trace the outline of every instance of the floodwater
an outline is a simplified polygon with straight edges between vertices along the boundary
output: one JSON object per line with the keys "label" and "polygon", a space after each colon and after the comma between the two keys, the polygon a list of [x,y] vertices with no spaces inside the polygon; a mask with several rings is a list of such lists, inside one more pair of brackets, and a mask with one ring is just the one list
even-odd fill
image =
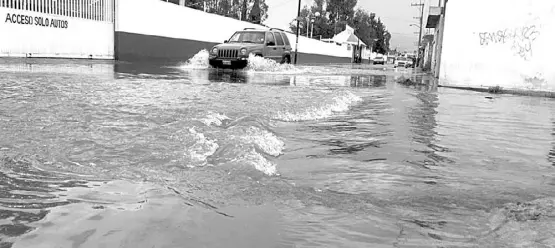
{"label": "floodwater", "polygon": [[[277,65],[260,59],[242,71],[220,71],[208,68],[202,52],[188,63],[172,66],[62,60],[1,60],[0,66],[0,247],[160,247],[531,247],[555,247],[555,171],[554,102],[550,99],[471,92],[436,87],[435,80],[411,70],[369,65],[313,65],[297,66]],[[407,77],[419,85],[404,85],[396,82]]]}

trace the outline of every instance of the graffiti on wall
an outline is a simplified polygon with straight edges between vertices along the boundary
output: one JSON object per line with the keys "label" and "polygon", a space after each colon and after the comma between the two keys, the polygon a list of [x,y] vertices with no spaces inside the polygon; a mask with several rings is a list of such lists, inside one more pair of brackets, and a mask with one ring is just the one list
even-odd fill
{"label": "graffiti on wall", "polygon": [[536,39],[540,33],[536,26],[537,25],[530,25],[510,29],[509,28],[498,30],[491,32],[483,32],[479,33],[480,46],[488,46],[494,44],[507,44],[511,45],[511,50],[518,56],[526,60],[530,59],[533,54],[533,44]]}

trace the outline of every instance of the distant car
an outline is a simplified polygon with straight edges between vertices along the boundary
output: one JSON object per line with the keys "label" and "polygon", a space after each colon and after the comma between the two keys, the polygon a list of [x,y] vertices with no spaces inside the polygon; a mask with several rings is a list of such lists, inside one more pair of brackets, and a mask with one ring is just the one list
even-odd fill
{"label": "distant car", "polygon": [[405,68],[409,67],[409,59],[408,59],[404,57],[397,57],[395,60],[394,64],[394,68],[401,67],[405,67]]}
{"label": "distant car", "polygon": [[415,66],[416,58],[412,57],[408,57],[408,64],[407,68],[414,68]]}
{"label": "distant car", "polygon": [[373,59],[373,63],[374,65],[379,64],[384,65],[385,63],[385,58],[382,56],[377,56]]}
{"label": "distant car", "polygon": [[283,30],[275,29],[263,30],[246,28],[245,30],[235,32],[230,39],[221,44],[215,46],[210,50],[209,59],[209,64],[214,67],[219,68],[245,68],[248,64],[248,58],[250,54],[274,60],[281,63],[291,63],[291,53],[292,49],[289,39]]}

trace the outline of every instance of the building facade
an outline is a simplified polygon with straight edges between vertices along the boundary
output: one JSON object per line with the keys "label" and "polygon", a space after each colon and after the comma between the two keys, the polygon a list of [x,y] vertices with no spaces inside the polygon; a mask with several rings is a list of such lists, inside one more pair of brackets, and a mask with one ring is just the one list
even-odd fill
{"label": "building facade", "polygon": [[534,91],[555,91],[555,72],[552,61],[553,54],[555,54],[555,1],[549,0],[515,0],[508,2],[504,0],[491,0],[487,1],[477,0],[442,0],[438,3],[433,0],[428,5],[427,26],[435,29],[435,39],[431,67],[435,76],[439,78],[440,85],[458,87],[480,88],[499,87],[504,89]]}

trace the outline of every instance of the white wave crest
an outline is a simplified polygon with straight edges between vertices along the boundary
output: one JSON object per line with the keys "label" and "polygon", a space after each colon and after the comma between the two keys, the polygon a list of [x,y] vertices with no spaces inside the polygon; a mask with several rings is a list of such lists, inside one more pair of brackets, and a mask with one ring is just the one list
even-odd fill
{"label": "white wave crest", "polygon": [[363,100],[363,99],[349,92],[343,96],[334,97],[333,102],[320,107],[312,107],[300,112],[278,112],[274,119],[290,122],[314,120],[322,119],[331,117],[335,112],[341,112],[346,111],[353,105]]}
{"label": "white wave crest", "polygon": [[215,140],[211,140],[205,137],[205,135],[196,131],[194,127],[189,129],[190,134],[191,134],[193,139],[190,143],[191,145],[187,147],[187,153],[186,155],[191,161],[190,167],[197,165],[205,165],[208,157],[214,154],[219,147]]}
{"label": "white wave crest", "polygon": [[230,120],[230,118],[225,115],[217,113],[209,113],[206,117],[205,119],[199,120],[207,126],[209,126],[213,124],[217,126],[221,126],[222,125],[224,120]]}
{"label": "white wave crest", "polygon": [[245,136],[242,136],[241,139],[244,142],[254,144],[260,149],[264,152],[268,154],[273,156],[277,156],[281,155],[285,147],[285,143],[273,134],[267,131],[254,127],[249,127]]}
{"label": "white wave crest", "polygon": [[252,151],[246,153],[235,161],[241,163],[247,164],[252,166],[257,170],[269,176],[279,175],[278,174],[276,165],[272,162],[268,160],[262,155],[253,150],[250,150]]}
{"label": "white wave crest", "polygon": [[185,63],[183,65],[179,66],[184,69],[206,69],[210,68],[209,61],[209,54],[208,50],[204,49],[203,49],[196,54]]}
{"label": "white wave crest", "polygon": [[266,72],[297,73],[300,71],[294,65],[290,64],[281,64],[275,61],[270,59],[266,59],[262,57],[255,56],[251,54],[248,60],[248,65],[246,70],[250,72]]}

